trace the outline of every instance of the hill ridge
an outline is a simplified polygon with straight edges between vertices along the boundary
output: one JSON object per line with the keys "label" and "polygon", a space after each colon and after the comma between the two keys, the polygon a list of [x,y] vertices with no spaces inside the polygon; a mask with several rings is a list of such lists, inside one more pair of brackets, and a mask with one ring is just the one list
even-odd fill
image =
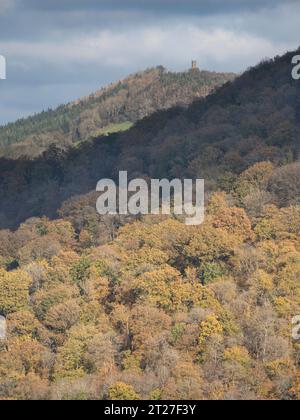
{"label": "hill ridge", "polygon": [[219,86],[236,76],[232,73],[219,73],[203,71],[183,72],[176,73],[167,71],[164,67],[159,66],[130,75],[123,79],[113,83],[85,97],[61,106],[34,115],[0,127],[0,155],[15,158],[24,155],[31,157],[36,156],[43,152],[53,143],[65,149],[74,144],[108,132],[121,131],[128,128],[132,124],[156,111],[169,108],[176,105],[188,105],[197,97],[205,96]]}
{"label": "hill ridge", "polygon": [[[157,112],[139,121],[129,131],[98,137],[66,151],[53,147],[36,159],[0,159],[2,178],[0,182],[0,192],[2,199],[0,206],[0,227],[14,227],[31,217],[44,215],[54,219],[63,203],[77,196],[88,194],[93,191],[99,179],[110,178],[118,180],[118,170],[127,170],[130,178],[142,177],[149,178],[205,178],[207,192],[218,190],[231,191],[239,174],[257,163],[267,161],[280,168],[297,161],[300,157],[300,125],[299,121],[300,101],[300,83],[291,78],[291,59],[294,53],[289,53],[284,56],[261,63],[207,97],[196,101],[186,108],[174,107],[167,110]],[[290,198],[280,196],[280,203],[290,202]],[[87,208],[94,212],[95,200],[93,205],[83,206],[82,211]],[[300,197],[296,184],[293,196]],[[278,188],[274,186],[274,191],[284,191],[283,187]],[[16,206],[16,202],[21,202],[22,206]]]}

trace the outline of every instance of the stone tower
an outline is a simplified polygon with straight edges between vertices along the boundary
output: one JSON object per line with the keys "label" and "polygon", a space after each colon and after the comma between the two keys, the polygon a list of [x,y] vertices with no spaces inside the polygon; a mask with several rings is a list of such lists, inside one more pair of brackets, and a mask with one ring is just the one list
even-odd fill
{"label": "stone tower", "polygon": [[198,69],[197,65],[197,61],[195,60],[192,61],[192,65],[191,69],[193,70]]}

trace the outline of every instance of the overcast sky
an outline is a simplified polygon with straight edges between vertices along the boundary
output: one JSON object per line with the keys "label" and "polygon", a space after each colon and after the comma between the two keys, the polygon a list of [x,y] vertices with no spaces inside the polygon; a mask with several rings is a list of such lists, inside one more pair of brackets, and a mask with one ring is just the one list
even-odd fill
{"label": "overcast sky", "polygon": [[180,71],[188,68],[192,59],[197,59],[201,68],[211,70],[240,72],[263,59],[295,49],[300,45],[299,17],[300,13],[300,0],[91,0],[0,0],[0,53],[7,58],[7,81],[0,80],[0,124],[5,123],[86,95],[106,84],[126,76],[131,73],[158,65],[163,65],[172,70]]}

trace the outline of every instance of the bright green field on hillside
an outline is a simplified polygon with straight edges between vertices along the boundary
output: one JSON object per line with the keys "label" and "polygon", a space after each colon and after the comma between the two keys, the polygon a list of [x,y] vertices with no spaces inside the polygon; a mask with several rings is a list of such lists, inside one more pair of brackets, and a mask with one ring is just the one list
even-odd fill
{"label": "bright green field on hillside", "polygon": [[125,131],[129,130],[133,125],[133,123],[129,121],[127,121],[125,122],[116,124],[112,124],[105,127],[101,129],[97,130],[93,132],[91,137],[96,137],[104,135],[107,136],[111,134]]}

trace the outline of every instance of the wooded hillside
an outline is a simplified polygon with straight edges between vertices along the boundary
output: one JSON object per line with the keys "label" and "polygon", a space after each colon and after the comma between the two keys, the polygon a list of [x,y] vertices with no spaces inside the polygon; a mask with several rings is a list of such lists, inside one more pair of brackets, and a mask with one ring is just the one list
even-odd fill
{"label": "wooded hillside", "polygon": [[[262,63],[208,97],[186,108],[175,108],[157,113],[140,121],[127,132],[104,136],[67,151],[52,147],[42,156],[33,160],[1,160],[0,192],[1,196],[0,267],[0,315],[4,316],[7,324],[7,339],[0,341],[0,399],[111,400],[165,399],[254,400],[300,400],[300,343],[292,334],[292,319],[300,313],[300,83],[291,78],[291,58],[294,53]],[[180,218],[152,216],[142,217],[98,216],[95,209],[97,180],[109,177],[116,179],[120,170],[128,170],[131,177],[205,177],[207,193],[205,224],[187,228]]]}
{"label": "wooded hillside", "polygon": [[26,155],[31,158],[38,155],[54,144],[64,149],[78,143],[100,135],[126,130],[135,122],[159,110],[167,109],[176,105],[188,105],[196,98],[205,96],[221,85],[234,78],[234,74],[208,72],[196,70],[179,73],[172,73],[160,66],[131,76],[98,91],[87,97],[70,104],[61,106],[56,109],[43,112],[34,116],[0,128],[0,156],[15,158]]}

